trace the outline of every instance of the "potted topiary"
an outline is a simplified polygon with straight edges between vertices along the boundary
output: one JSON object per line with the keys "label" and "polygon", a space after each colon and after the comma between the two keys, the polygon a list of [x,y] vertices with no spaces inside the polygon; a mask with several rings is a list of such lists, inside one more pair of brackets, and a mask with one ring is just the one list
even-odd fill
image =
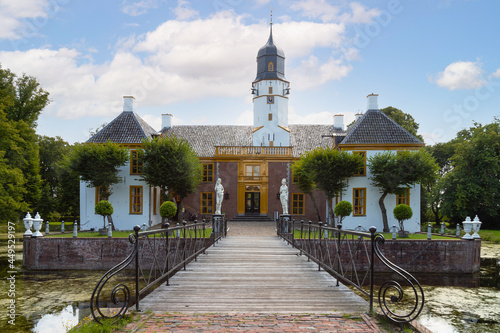
{"label": "potted topiary", "polygon": [[[175,216],[177,212],[177,208],[175,204],[171,201],[166,201],[162,203],[160,207],[160,215],[163,219],[170,219]],[[166,222],[167,221],[163,220],[162,222]]]}
{"label": "potted topiary", "polygon": [[339,224],[341,224],[343,219],[351,214],[353,210],[352,204],[350,202],[346,201],[341,201],[335,206],[334,210],[334,214],[340,218],[339,220]]}
{"label": "potted topiary", "polygon": [[405,204],[399,204],[401,205],[398,205],[394,208],[393,212],[395,219],[397,219],[399,223],[400,229],[398,232],[398,236],[404,238],[405,238],[409,237],[409,232],[404,230],[404,221],[410,219],[412,216],[412,208]]}
{"label": "potted topiary", "polygon": [[107,235],[107,231],[106,224],[105,220],[106,216],[110,216],[113,212],[113,208],[112,204],[108,201],[104,200],[102,200],[98,202],[98,203],[95,207],[95,213],[99,214],[99,215],[103,216],[103,228],[99,229],[99,234],[104,236]]}

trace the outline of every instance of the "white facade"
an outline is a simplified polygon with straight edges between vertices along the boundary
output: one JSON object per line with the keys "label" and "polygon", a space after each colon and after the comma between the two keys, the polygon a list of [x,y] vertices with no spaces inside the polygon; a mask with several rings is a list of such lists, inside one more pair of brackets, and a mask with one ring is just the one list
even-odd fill
{"label": "white facade", "polygon": [[[367,165],[366,170],[366,175],[351,177],[348,181],[348,186],[339,200],[349,201],[354,207],[354,189],[366,189],[365,214],[359,215],[352,213],[342,221],[343,229],[354,229],[360,225],[367,230],[370,226],[375,226],[380,233],[383,229],[383,223],[381,210],[379,204],[379,200],[382,194],[379,188],[372,186],[370,179],[371,173]],[[420,183],[409,189],[409,201],[413,214],[412,218],[404,222],[405,231],[412,233],[420,232]],[[399,224],[393,215],[393,210],[397,204],[397,197],[393,194],[388,194],[384,200],[385,207],[387,212],[388,224],[390,229],[394,225],[399,228]],[[381,150],[366,150],[366,160],[375,154],[385,152]]]}
{"label": "white facade", "polygon": [[288,97],[287,97],[289,86],[288,82],[280,80],[262,80],[252,84],[256,95],[253,100],[254,106],[254,124],[253,143],[254,146],[290,146],[290,135],[288,129]]}
{"label": "white facade", "polygon": [[[125,166],[121,167],[119,173],[123,178],[123,182],[115,184],[111,187],[112,195],[108,198],[114,209],[112,216],[115,227],[119,230],[132,230],[135,225],[143,226],[144,222],[148,226],[157,224],[161,222],[161,218],[159,214],[160,198],[158,189],[152,189],[143,181],[139,179],[139,175],[130,174],[130,162],[127,162]],[[103,227],[103,219],[101,215],[96,214],[94,209],[96,204],[96,189],[93,187],[87,187],[88,183],[80,181],[80,207],[81,225],[82,229],[88,230],[92,228],[96,230]],[[142,187],[142,213],[131,213],[131,186],[137,186]],[[157,199],[155,206],[153,199]],[[108,223],[106,218],[106,225]],[[157,194],[154,194],[155,190]]]}

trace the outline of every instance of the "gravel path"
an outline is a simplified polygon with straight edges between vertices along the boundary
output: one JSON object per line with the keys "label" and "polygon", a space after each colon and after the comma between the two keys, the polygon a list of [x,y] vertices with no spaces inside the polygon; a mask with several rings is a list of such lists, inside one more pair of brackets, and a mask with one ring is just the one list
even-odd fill
{"label": "gravel path", "polygon": [[227,235],[230,236],[260,237],[265,236],[276,236],[276,227],[275,222],[233,222],[229,221],[227,224],[229,229]]}

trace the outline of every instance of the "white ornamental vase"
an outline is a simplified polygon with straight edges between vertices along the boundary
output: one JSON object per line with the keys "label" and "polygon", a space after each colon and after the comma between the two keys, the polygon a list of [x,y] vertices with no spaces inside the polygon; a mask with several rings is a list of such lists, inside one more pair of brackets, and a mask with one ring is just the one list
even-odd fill
{"label": "white ornamental vase", "polygon": [[33,220],[29,212],[28,212],[25,218],[23,219],[25,228],[26,228],[26,232],[23,234],[26,236],[31,236],[32,234],[31,228],[33,223]]}
{"label": "white ornamental vase", "polygon": [[471,240],[473,239],[472,235],[470,235],[471,230],[472,232],[472,227],[473,223],[470,218],[471,217],[467,217],[465,221],[463,221],[463,228],[465,232],[465,235],[461,238]]}
{"label": "white ornamental vase", "polygon": [[475,239],[481,239],[480,235],[478,233],[480,229],[482,223],[479,220],[478,216],[476,214],[476,216],[472,222],[472,230],[473,232],[472,237]]}
{"label": "white ornamental vase", "polygon": [[33,220],[33,227],[35,231],[35,233],[31,236],[34,237],[43,237],[43,235],[40,231],[41,228],[43,223],[43,220],[40,216],[38,212]]}

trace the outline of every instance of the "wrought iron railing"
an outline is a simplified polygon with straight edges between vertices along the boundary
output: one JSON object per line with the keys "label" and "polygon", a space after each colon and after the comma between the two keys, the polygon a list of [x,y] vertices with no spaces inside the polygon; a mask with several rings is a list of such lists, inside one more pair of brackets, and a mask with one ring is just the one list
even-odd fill
{"label": "wrought iron railing", "polygon": [[[129,235],[129,240],[133,247],[132,251],[127,258],[104,274],[97,284],[93,291],[90,304],[92,316],[96,322],[101,323],[101,319],[119,319],[124,315],[131,305],[135,303],[136,310],[140,312],[139,301],[161,283],[165,282],[169,286],[169,278],[181,269],[186,269],[186,264],[195,259],[208,248],[226,235],[227,225],[224,216],[219,216],[211,221],[204,221],[200,223],[196,221],[190,225],[183,221],[183,226],[170,227],[167,222],[162,229],[140,232],[140,226],[134,226],[134,233]],[[112,288],[112,279],[118,281]],[[133,297],[130,290],[135,290],[135,296]]]}
{"label": "wrought iron railing", "polygon": [[[309,259],[318,264],[318,269],[323,269],[336,278],[338,287],[340,281],[356,288],[363,295],[369,299],[370,311],[373,311],[374,293],[374,280],[376,276],[374,257],[377,257],[380,262],[400,277],[397,281],[393,279],[381,282],[378,292],[378,303],[383,314],[392,321],[399,324],[411,322],[421,313],[424,303],[424,295],[423,290],[418,281],[410,274],[391,262],[383,254],[380,247],[386,242],[382,234],[376,234],[376,227],[371,227],[369,233],[365,232],[346,230],[342,230],[340,225],[336,228],[325,226],[320,221],[317,225],[310,222],[289,220],[285,217],[278,220],[277,231],[279,236],[296,248]],[[406,296],[404,287],[408,287],[413,297]]]}

